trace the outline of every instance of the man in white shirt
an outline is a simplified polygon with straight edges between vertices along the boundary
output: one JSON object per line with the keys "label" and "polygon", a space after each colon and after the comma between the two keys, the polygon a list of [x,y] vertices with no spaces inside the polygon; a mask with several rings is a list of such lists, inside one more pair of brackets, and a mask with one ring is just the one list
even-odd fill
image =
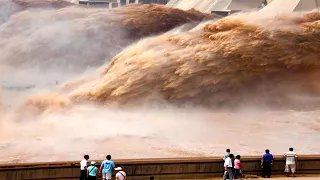
{"label": "man in white shirt", "polygon": [[87,164],[89,157],[89,155],[84,155],[84,159],[80,161],[80,168],[81,172],[80,175],[80,180],[87,180]]}
{"label": "man in white shirt", "polygon": [[223,180],[226,180],[228,175],[229,175],[229,179],[232,180],[233,180],[233,163],[232,165],[233,154],[230,154],[229,157],[226,158],[224,164],[225,171],[223,176]]}
{"label": "man in white shirt", "polygon": [[288,177],[290,173],[291,170],[291,172],[292,177],[294,177],[294,173],[296,172],[297,159],[297,155],[296,154],[293,150],[293,148],[289,148],[289,152],[285,153],[284,155],[286,158],[286,162],[285,171],[287,174]]}
{"label": "man in white shirt", "polygon": [[118,168],[115,168],[116,173],[115,178],[116,176],[116,180],[125,180],[126,178],[126,174],[124,171],[123,172],[121,167],[116,167]]}

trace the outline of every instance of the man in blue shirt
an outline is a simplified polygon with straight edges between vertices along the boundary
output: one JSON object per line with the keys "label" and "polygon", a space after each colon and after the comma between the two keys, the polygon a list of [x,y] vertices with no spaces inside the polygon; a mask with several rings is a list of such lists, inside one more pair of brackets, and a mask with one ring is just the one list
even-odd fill
{"label": "man in blue shirt", "polygon": [[100,167],[99,173],[101,173],[102,170],[102,176],[103,180],[111,180],[112,178],[112,171],[115,166],[115,164],[111,159],[111,155],[107,155],[106,158],[107,159],[103,161]]}
{"label": "man in blue shirt", "polygon": [[271,154],[270,153],[269,149],[267,149],[265,150],[266,154],[264,154],[261,161],[261,165],[263,170],[263,176],[265,179],[266,175],[269,179],[271,176],[271,167],[273,163],[273,155]]}

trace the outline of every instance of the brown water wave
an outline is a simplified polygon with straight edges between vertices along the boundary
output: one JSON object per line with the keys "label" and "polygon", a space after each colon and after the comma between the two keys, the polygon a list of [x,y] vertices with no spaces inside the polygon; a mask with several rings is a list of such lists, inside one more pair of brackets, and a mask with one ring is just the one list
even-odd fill
{"label": "brown water wave", "polygon": [[38,67],[41,69],[50,69],[54,68],[67,69],[66,71],[84,70],[89,66],[94,67],[99,66],[113,57],[127,45],[140,38],[161,33],[183,24],[194,22],[199,22],[205,18],[212,18],[213,16],[192,10],[188,11],[183,11],[169,8],[159,5],[130,5],[125,7],[110,9],[87,8],[82,6],[70,6],[58,9],[47,9],[27,10],[16,13],[12,16],[0,26],[0,54],[1,52],[0,62],[2,65],[20,67]]}
{"label": "brown water wave", "polygon": [[219,107],[231,107],[241,105],[277,106],[302,107],[315,107],[319,105],[320,85],[319,87],[320,54],[318,50],[320,46],[320,11],[316,11],[304,14],[283,15],[273,18],[256,19],[251,17],[228,17],[215,22],[209,22],[204,27],[181,33],[168,33],[163,35],[142,40],[132,45],[119,54],[113,59],[111,64],[106,67],[99,77],[88,83],[81,83],[73,87],[68,87],[68,93],[64,92],[65,97],[72,103],[94,102],[103,103],[114,103],[126,104],[139,101],[159,100],[159,99],[180,104],[190,103],[201,105]]}

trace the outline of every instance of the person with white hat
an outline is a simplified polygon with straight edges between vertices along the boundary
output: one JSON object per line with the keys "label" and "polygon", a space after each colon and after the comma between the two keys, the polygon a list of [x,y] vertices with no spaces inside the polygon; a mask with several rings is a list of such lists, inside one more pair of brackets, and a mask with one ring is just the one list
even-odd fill
{"label": "person with white hat", "polygon": [[126,174],[122,169],[121,167],[116,167],[118,168],[115,168],[116,173],[115,178],[116,176],[116,180],[125,180],[126,178]]}
{"label": "person with white hat", "polygon": [[87,172],[88,180],[96,180],[96,176],[98,168],[97,168],[95,164],[97,163],[95,161],[91,161],[91,165],[87,168]]}

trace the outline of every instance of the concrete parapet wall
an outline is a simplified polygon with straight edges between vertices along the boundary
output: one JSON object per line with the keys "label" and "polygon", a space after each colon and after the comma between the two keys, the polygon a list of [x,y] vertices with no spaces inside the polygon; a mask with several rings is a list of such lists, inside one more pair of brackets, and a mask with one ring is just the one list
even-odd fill
{"label": "concrete parapet wall", "polygon": [[[161,179],[172,179],[195,178],[204,178],[222,175],[224,171],[223,166],[223,162],[221,158],[176,158],[174,159],[149,159],[127,160],[115,160],[116,166],[121,166],[127,174],[129,180],[147,180],[152,176],[154,176],[156,180]],[[79,162],[53,162],[51,163],[39,163],[17,164],[4,164],[0,165],[0,180],[65,180],[78,179],[80,174],[79,169]],[[298,173],[309,174],[320,173],[320,156],[299,156],[298,161],[299,163],[297,169]],[[260,161],[261,157],[241,157],[243,174],[254,174],[259,175],[261,171]],[[273,173],[276,174],[283,173],[285,162],[283,157],[277,156],[275,159],[273,167]],[[95,161],[100,165],[101,161]]]}

